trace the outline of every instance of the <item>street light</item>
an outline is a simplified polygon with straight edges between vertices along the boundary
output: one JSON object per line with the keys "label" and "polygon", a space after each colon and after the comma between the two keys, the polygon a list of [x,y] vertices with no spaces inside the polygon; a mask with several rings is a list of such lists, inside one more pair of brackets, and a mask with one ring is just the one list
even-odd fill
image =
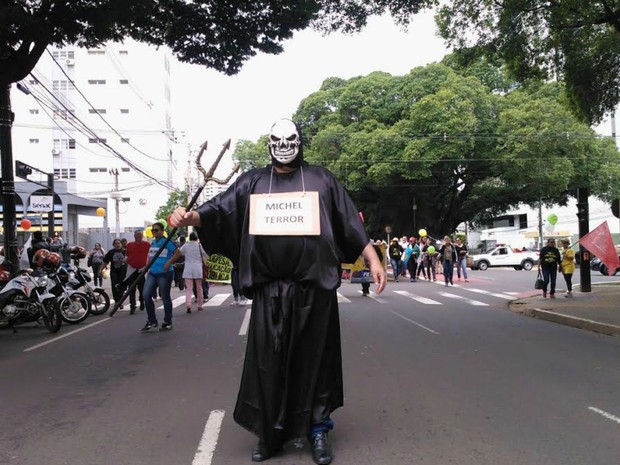
{"label": "street light", "polygon": [[413,212],[413,230],[415,233],[416,229],[416,217],[417,205],[415,195],[413,198],[412,210]]}

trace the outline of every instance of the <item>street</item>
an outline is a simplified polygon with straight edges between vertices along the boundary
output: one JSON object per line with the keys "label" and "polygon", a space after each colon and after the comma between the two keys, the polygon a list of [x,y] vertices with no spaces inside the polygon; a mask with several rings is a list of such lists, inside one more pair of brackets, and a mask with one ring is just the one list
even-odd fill
{"label": "street", "polygon": [[[360,284],[343,284],[339,291],[346,405],[334,413],[335,428],[330,437],[335,453],[334,464],[575,465],[617,463],[620,452],[619,433],[620,339],[521,316],[508,310],[509,300],[534,294],[535,272],[494,269],[471,272],[468,284],[454,278],[455,286],[445,287],[442,281],[389,282],[384,294],[362,297]],[[58,334],[50,334],[42,327],[22,326],[14,333],[0,330],[0,388],[3,401],[0,464],[23,465],[209,465],[251,463],[250,454],[257,439],[234,423],[232,417],[244,355],[249,307],[232,306],[231,286],[213,286],[204,311],[185,315],[183,295],[174,288],[174,331],[140,333],[145,314],[128,315],[128,305],[114,316],[90,317],[80,325],[64,325]],[[289,442],[283,451],[265,463],[295,465],[313,464],[307,440]],[[618,281],[620,277],[605,277],[593,271],[591,281]],[[564,291],[564,281],[558,277],[558,292]]]}

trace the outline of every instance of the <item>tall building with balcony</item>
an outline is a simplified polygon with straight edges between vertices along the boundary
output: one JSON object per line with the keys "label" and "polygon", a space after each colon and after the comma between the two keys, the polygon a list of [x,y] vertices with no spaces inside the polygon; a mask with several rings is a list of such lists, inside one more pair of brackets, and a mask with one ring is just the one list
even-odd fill
{"label": "tall building with balcony", "polygon": [[21,92],[14,86],[11,95],[15,119],[13,129],[13,158],[52,174],[57,182],[66,182],[68,192],[82,197],[107,199],[107,214],[104,220],[94,215],[79,216],[79,229],[102,227],[105,221],[112,234],[120,234],[126,229],[142,226],[154,220],[157,209],[165,203],[171,189],[184,186],[183,171],[176,160],[176,138],[172,123],[170,85],[170,52],[163,48],[155,48],[131,41],[87,49],[70,46],[61,48],[49,47],[31,74],[20,83]]}

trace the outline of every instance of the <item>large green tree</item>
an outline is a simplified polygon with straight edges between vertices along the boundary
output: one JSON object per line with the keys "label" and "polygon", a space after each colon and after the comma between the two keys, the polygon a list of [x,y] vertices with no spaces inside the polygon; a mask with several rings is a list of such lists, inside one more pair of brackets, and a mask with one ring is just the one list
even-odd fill
{"label": "large green tree", "polygon": [[[305,153],[308,160],[326,166],[344,183],[363,212],[371,235],[380,235],[388,224],[398,236],[425,227],[436,237],[452,232],[463,220],[481,224],[518,204],[565,203],[577,185],[590,185],[594,193],[602,197],[617,194],[620,183],[620,156],[612,140],[599,138],[588,126],[578,120],[567,108],[564,88],[559,84],[542,84],[525,89],[513,87],[498,69],[482,62],[473,69],[460,70],[448,56],[446,62],[453,65],[437,64],[416,68],[403,77],[379,72],[348,80],[329,78],[321,88],[301,102],[294,117],[302,126],[306,142]],[[245,152],[266,153],[264,140],[254,148],[244,143]],[[414,226],[414,201],[416,206]]]}
{"label": "large green tree", "polygon": [[620,0],[452,0],[444,3],[437,16],[440,33],[465,61],[471,60],[483,55],[504,64],[518,82],[556,78],[565,81],[569,101],[578,115],[590,124],[599,122],[605,114],[614,110],[620,101]]}

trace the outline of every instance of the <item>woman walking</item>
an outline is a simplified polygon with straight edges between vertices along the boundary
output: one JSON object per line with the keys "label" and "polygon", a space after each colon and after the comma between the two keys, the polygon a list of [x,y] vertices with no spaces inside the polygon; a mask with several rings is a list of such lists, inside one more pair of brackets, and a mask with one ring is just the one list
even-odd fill
{"label": "woman walking", "polygon": [[189,241],[176,250],[174,256],[173,261],[183,256],[185,258],[184,265],[183,274],[185,293],[185,297],[186,313],[191,313],[193,288],[195,288],[196,296],[196,304],[198,312],[203,310],[204,295],[203,290],[203,259],[206,254],[199,242],[196,232],[191,232],[189,236]]}
{"label": "woman walking", "polygon": [[467,258],[468,250],[467,246],[463,243],[461,239],[457,237],[455,241],[455,246],[457,254],[457,274],[459,281],[461,278],[461,270],[463,275],[465,282],[468,282],[467,265]]}
{"label": "woman walking", "polygon": [[[122,243],[120,239],[114,239],[113,244],[113,248],[106,253],[103,260],[103,265],[99,273],[100,277],[106,268],[110,265],[110,275],[112,294],[115,302],[119,302],[122,297],[122,284],[125,277],[126,268],[125,255],[125,251],[122,246]],[[121,304],[120,309],[124,308]]]}
{"label": "woman walking", "polygon": [[89,253],[88,264],[91,268],[93,273],[94,279],[94,285],[101,287],[103,284],[103,279],[100,273],[104,258],[105,254],[105,250],[101,246],[101,244],[97,242],[94,246],[93,250]]}
{"label": "woman walking", "polygon": [[457,261],[457,254],[456,249],[453,245],[450,237],[445,235],[443,244],[439,250],[439,256],[442,262],[444,279],[446,288],[449,284],[453,286],[453,279],[454,265]]}
{"label": "woman walking", "polygon": [[574,258],[575,256],[574,251],[570,247],[570,242],[565,239],[561,241],[563,250],[561,255],[562,259],[561,261],[560,268],[566,282],[567,290],[565,297],[569,298],[573,298],[572,289],[572,276],[574,272],[575,268]]}

